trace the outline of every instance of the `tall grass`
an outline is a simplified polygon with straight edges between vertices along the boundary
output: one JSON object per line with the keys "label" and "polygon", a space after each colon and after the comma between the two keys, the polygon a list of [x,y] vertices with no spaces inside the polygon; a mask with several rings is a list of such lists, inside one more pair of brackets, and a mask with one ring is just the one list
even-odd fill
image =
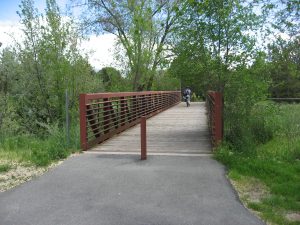
{"label": "tall grass", "polygon": [[77,125],[70,128],[70,141],[69,146],[67,143],[65,129],[61,128],[56,125],[52,125],[47,127],[47,134],[42,137],[31,135],[20,135],[16,136],[6,135],[2,135],[0,138],[0,157],[5,158],[11,160],[16,160],[21,162],[25,162],[39,166],[48,166],[51,162],[65,158],[72,153],[78,151],[80,147],[79,138],[79,128]]}
{"label": "tall grass", "polygon": [[229,172],[234,171],[235,176],[232,178],[238,180],[239,176],[254,177],[258,179],[266,185],[270,191],[270,196],[266,196],[261,202],[257,203],[253,202],[248,204],[249,207],[262,213],[263,218],[276,224],[289,225],[300,224],[300,221],[290,221],[284,216],[289,212],[293,212],[300,213],[300,104],[277,104],[269,102],[263,102],[256,105],[252,110],[249,126],[244,128],[248,130],[242,134],[248,134],[243,140],[247,139],[252,141],[250,150],[247,146],[244,146],[247,151],[240,150],[225,142],[219,149],[216,154],[216,158],[224,163],[229,168]]}

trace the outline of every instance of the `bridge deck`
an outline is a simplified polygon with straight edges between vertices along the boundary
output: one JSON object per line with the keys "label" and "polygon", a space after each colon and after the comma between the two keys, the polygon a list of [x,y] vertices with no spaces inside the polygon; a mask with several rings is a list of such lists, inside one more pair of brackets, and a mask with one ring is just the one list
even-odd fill
{"label": "bridge deck", "polygon": [[[149,155],[188,154],[194,154],[196,155],[211,154],[211,147],[208,130],[205,106],[205,103],[201,102],[202,103],[192,103],[188,109],[184,102],[155,116],[147,120],[147,150]],[[89,150],[89,152],[125,154],[140,154],[140,124],[117,135],[103,143]]]}

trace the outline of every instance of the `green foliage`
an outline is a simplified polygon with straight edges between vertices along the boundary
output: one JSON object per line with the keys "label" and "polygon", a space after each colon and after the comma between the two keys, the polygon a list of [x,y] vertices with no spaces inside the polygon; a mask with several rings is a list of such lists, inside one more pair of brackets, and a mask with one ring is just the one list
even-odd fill
{"label": "green foliage", "polygon": [[5,135],[0,138],[0,156],[8,159],[15,160],[23,161],[31,163],[37,166],[48,166],[51,162],[66,158],[70,154],[77,151],[80,147],[79,142],[79,127],[76,125],[71,128],[70,143],[71,143],[68,147],[66,140],[65,130],[57,126],[59,125],[51,125],[53,126],[46,125],[48,134],[46,138],[42,139],[31,135],[30,136],[26,135],[12,136]]}
{"label": "green foliage", "polygon": [[186,9],[188,12],[182,23],[187,27],[183,34],[186,38],[194,40],[190,43],[195,43],[196,41],[204,43],[204,47],[208,49],[211,53],[213,58],[220,61],[221,60],[227,66],[233,62],[238,61],[239,55],[243,58],[247,55],[251,53],[253,42],[253,36],[251,36],[244,31],[253,30],[262,22],[260,17],[253,12],[253,6],[251,1],[238,1],[232,0],[226,1],[212,0],[203,2],[191,1]]}
{"label": "green foliage", "polygon": [[58,124],[62,129],[65,119],[65,92],[67,89],[69,96],[71,117],[75,119],[78,115],[78,99],[79,93],[86,92],[99,92],[103,90],[102,82],[94,73],[86,58],[81,55],[77,46],[80,40],[74,24],[71,20],[63,20],[59,9],[55,0],[46,0],[47,6],[45,11],[45,15],[40,14],[34,6],[34,2],[30,0],[24,0],[21,2],[19,15],[23,26],[24,35],[24,39],[23,43],[18,43],[15,48],[5,49],[0,52],[0,101],[1,105],[0,122],[1,132],[8,134],[27,134],[43,136],[47,134],[45,128],[39,124]]}
{"label": "green foliage", "polygon": [[224,127],[225,139],[230,142],[235,149],[239,151],[246,151],[250,150],[253,146],[255,138],[256,133],[250,130],[250,126],[253,126],[253,128],[262,132],[265,132],[266,138],[268,138],[267,130],[264,129],[264,122],[257,120],[251,120],[251,115],[252,109],[255,103],[266,98],[268,88],[268,84],[264,77],[259,74],[255,74],[250,70],[245,68],[241,68],[236,71],[231,73],[227,81],[225,86],[224,97]]}
{"label": "green foliage", "polygon": [[169,91],[180,90],[180,81],[176,78],[166,71],[162,71],[164,70],[157,72],[157,73],[154,78],[153,86],[152,90],[155,91]]}
{"label": "green foliage", "polygon": [[[78,98],[80,93],[91,92],[100,92],[104,89],[101,80],[90,66],[86,57],[81,55],[78,45],[81,39],[77,31],[78,29],[72,20],[63,18],[55,0],[47,0],[44,14],[39,13],[32,0],[22,0],[20,6],[20,12],[18,12],[23,29],[24,38],[22,42],[0,51],[0,156],[4,158],[29,162],[38,166],[45,166],[52,162],[66,157],[71,153],[79,149],[78,106]],[[69,111],[72,125],[70,145],[67,146],[65,131],[65,90],[69,94]]]}
{"label": "green foliage", "polygon": [[16,51],[11,48],[4,48],[0,53],[0,133],[9,131],[14,132],[19,132],[22,130],[19,124],[17,113],[14,103],[14,98],[18,90],[18,83],[20,79],[20,67],[17,58]]}
{"label": "green foliage", "polygon": [[287,33],[290,37],[299,35],[300,23],[299,15],[300,13],[300,9],[299,2],[297,1],[288,1],[276,0],[272,2],[273,7],[275,8],[274,13],[275,14],[273,23],[272,24],[273,28],[277,29],[281,32]]}
{"label": "green foliage", "polygon": [[[255,104],[251,112],[250,126],[251,132],[252,135],[256,144],[263,144],[267,142],[272,139],[275,132],[277,114],[279,110],[278,109],[277,105],[271,102],[262,102]],[[268,120],[265,118],[272,118],[272,120],[268,119]]]}
{"label": "green foliage", "polygon": [[0,173],[9,171],[11,168],[11,166],[7,164],[0,164]]}
{"label": "green foliage", "polygon": [[273,44],[269,45],[270,57],[271,62],[270,63],[270,70],[272,81],[272,85],[270,89],[273,97],[293,97],[300,98],[300,52],[299,47],[300,37],[297,37],[289,41],[286,41],[280,38],[278,38]]}
{"label": "green foliage", "polygon": [[128,79],[124,78],[119,71],[112,67],[104,67],[97,73],[102,81],[106,92],[120,92],[129,91],[131,90],[130,85]]}
{"label": "green foliage", "polygon": [[177,50],[179,55],[174,59],[169,69],[169,73],[176,78],[180,80],[181,88],[189,86],[196,95],[201,96],[209,90],[216,90],[219,86],[217,74],[218,72],[218,63],[207,55],[201,54],[201,46],[193,46],[193,51],[189,51],[186,45],[181,45],[183,46],[178,46]]}
{"label": "green foliage", "polygon": [[[216,158],[225,164],[229,169],[229,173],[233,174],[232,179],[239,178],[240,176],[253,177],[257,178],[267,185],[271,192],[271,196],[267,196],[259,203],[249,203],[249,207],[262,213],[262,217],[272,222],[280,224],[297,224],[297,222],[289,222],[285,217],[286,211],[295,212],[299,212],[300,208],[300,195],[299,191],[300,187],[300,127],[299,129],[300,120],[299,113],[300,105],[292,104],[291,105],[283,104],[279,105],[271,102],[262,102],[252,107],[250,124],[254,122],[249,128],[251,132],[248,134],[253,134],[259,130],[255,137],[263,136],[256,140],[255,144],[251,144],[252,148],[251,154],[247,152],[234,151],[229,145],[223,144],[216,153]],[[258,117],[260,125],[258,130],[256,122]]]}
{"label": "green foliage", "polygon": [[173,61],[170,68],[171,73],[182,82],[182,87],[186,86],[190,86],[196,95],[203,96],[208,90],[212,90],[226,92],[225,86],[233,82],[239,82],[237,77],[232,78],[235,74],[234,69],[248,66],[249,59],[253,59],[255,36],[250,34],[249,29],[254,33],[263,19],[254,13],[253,6],[251,1],[222,1],[214,0],[212,1],[188,1],[183,14],[180,19],[180,24],[178,28],[175,48],[174,50],[176,57]]}

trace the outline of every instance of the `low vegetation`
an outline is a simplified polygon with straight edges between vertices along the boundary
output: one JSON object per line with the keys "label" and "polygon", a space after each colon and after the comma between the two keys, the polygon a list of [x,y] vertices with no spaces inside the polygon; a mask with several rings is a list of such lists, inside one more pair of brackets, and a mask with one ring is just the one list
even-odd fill
{"label": "low vegetation", "polygon": [[[250,209],[257,211],[262,218],[274,224],[287,225],[293,225],[300,224],[300,123],[300,119],[299,115],[300,109],[300,104],[280,104],[269,102],[262,102],[254,106],[251,112],[251,119],[249,127],[242,127],[247,130],[248,136],[244,136],[242,140],[247,140],[247,143],[253,143],[243,146],[239,145],[238,148],[225,141],[215,154],[216,158],[225,164],[229,170],[229,176],[240,193],[241,198]],[[245,189],[257,189],[259,193],[263,193],[258,199],[254,200],[251,197],[251,193],[248,195],[243,194]],[[248,181],[255,178],[258,182],[250,182]]]}
{"label": "low vegetation", "polygon": [[[82,39],[74,22],[69,19],[64,18],[55,0],[46,0],[46,10],[42,13],[35,9],[34,1],[28,0],[22,0],[18,12],[23,33],[23,39],[15,39],[15,44],[0,49],[0,170],[1,174],[0,181],[1,190],[5,190],[9,185],[9,179],[13,180],[17,179],[26,180],[37,171],[42,171],[56,162],[66,157],[79,149],[78,104],[79,94],[87,92],[100,92],[104,89],[100,74],[97,74],[89,63],[87,57],[83,55],[79,45]],[[66,118],[68,118],[71,125],[69,142],[66,137]],[[68,117],[66,111],[66,99],[68,99]],[[24,172],[24,176],[19,175]]]}
{"label": "low vegetation", "polygon": [[0,192],[8,190],[29,180],[34,177],[42,174],[50,168],[56,165],[71,154],[79,151],[79,126],[74,126],[71,128],[69,144],[67,141],[65,129],[60,128],[57,126],[49,126],[46,128],[47,132],[42,136],[25,134],[0,136]]}
{"label": "low vegetation", "polygon": [[[72,127],[70,135],[70,144],[67,143],[66,135],[65,130],[61,129],[57,126],[48,127],[49,134],[43,138],[44,137],[38,137],[31,135],[5,136],[0,137],[0,158],[8,160],[13,161],[25,162],[31,165],[40,166],[47,166],[53,162],[61,159],[65,158],[72,153],[78,151],[80,147],[79,144],[79,130],[78,126]],[[0,171],[6,171],[10,168],[5,166],[0,166]]]}
{"label": "low vegetation", "polygon": [[11,168],[12,167],[8,164],[0,164],[0,173],[9,171]]}

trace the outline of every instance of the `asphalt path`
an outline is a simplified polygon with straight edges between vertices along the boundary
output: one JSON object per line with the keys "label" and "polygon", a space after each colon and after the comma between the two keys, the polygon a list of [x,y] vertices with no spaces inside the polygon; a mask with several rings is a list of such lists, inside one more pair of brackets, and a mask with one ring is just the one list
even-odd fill
{"label": "asphalt path", "polygon": [[258,225],[265,224],[243,207],[225,175],[225,168],[219,163],[210,157],[149,156],[146,161],[140,161],[137,155],[116,155],[82,154],[70,158],[60,165],[45,174],[9,191],[0,193],[0,225]]}

